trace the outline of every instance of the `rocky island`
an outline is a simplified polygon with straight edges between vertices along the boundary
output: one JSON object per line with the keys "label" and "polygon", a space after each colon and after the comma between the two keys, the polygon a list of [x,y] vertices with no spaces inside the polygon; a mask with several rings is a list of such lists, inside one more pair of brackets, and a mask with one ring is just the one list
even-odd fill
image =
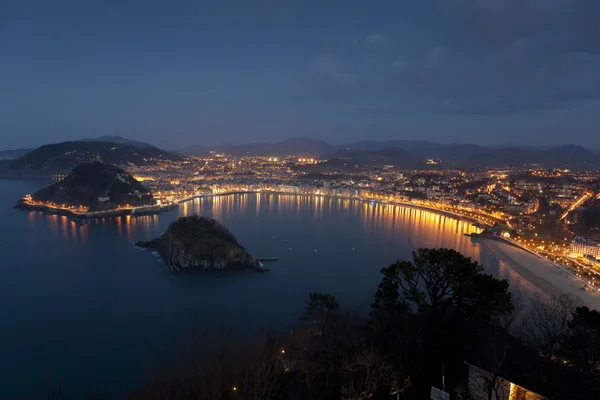
{"label": "rocky island", "polygon": [[96,162],[77,165],[64,179],[23,198],[17,203],[17,208],[30,209],[75,216],[87,217],[154,212],[160,211],[150,190],[146,188],[132,176],[122,169],[113,165]]}
{"label": "rocky island", "polygon": [[236,268],[266,271],[267,269],[240,244],[232,233],[222,224],[216,220],[194,215],[195,216],[182,217],[170,224],[166,232],[159,238],[148,241],[135,242],[135,245],[142,248],[152,248],[158,252],[172,274],[184,271],[199,271],[214,270],[219,271]]}

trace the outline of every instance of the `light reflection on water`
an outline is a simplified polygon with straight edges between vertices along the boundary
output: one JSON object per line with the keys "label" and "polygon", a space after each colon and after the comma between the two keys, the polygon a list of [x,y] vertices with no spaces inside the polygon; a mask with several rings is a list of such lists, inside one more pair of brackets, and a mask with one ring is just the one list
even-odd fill
{"label": "light reflection on water", "polygon": [[300,226],[307,222],[300,220],[310,215],[315,222],[328,223],[334,215],[361,221],[358,228],[360,235],[367,235],[381,240],[398,239],[398,244],[404,246],[407,238],[412,248],[426,247],[433,248],[446,247],[454,249],[465,255],[481,262],[489,273],[509,281],[513,290],[523,291],[527,294],[540,292],[533,284],[523,278],[504,261],[497,259],[492,251],[486,246],[485,242],[473,242],[464,234],[480,233],[482,229],[465,220],[461,220],[426,210],[399,205],[374,203],[356,200],[318,196],[297,195],[257,194],[236,194],[198,198],[186,203],[179,208],[178,214],[182,216],[196,214],[202,214],[219,220],[236,219],[252,212],[256,217],[293,216]]}
{"label": "light reflection on water", "polygon": [[[363,234],[384,236],[389,235],[393,236],[396,230],[411,234],[411,242],[420,247],[425,247],[420,240],[425,240],[428,247],[448,246],[472,256],[476,255],[471,250],[473,246],[461,235],[481,232],[480,228],[465,220],[459,220],[432,212],[400,205],[384,204],[373,204],[361,201],[320,196],[258,194],[229,195],[199,198],[183,204],[179,209],[179,215],[205,214],[219,220],[247,214],[249,207],[255,210],[257,216],[264,214],[270,216],[295,215],[299,220],[302,212],[311,215],[317,222],[325,217],[330,218],[332,213],[347,217],[357,217],[360,221],[360,229]],[[452,239],[448,241],[447,234],[452,234]]]}
{"label": "light reflection on water", "polygon": [[[497,259],[484,243],[472,241],[463,234],[478,233],[482,230],[468,221],[457,219],[425,210],[398,205],[373,203],[356,200],[318,196],[296,195],[281,195],[266,193],[252,193],[202,197],[184,203],[174,212],[180,216],[200,214],[223,221],[239,219],[251,215],[254,219],[268,218],[291,218],[290,229],[308,224],[307,216],[315,224],[340,223],[340,218],[359,221],[356,234],[364,235],[394,244],[397,238],[400,246],[405,246],[407,240],[412,249],[423,247],[435,248],[440,247],[452,248],[484,264],[488,271],[498,277],[509,281],[513,287],[529,293],[539,292],[535,286],[520,277],[505,261]],[[117,236],[130,242],[138,239],[141,233],[146,237],[156,234],[157,229],[162,226],[161,234],[174,218],[172,212],[162,214],[105,218],[86,221],[71,221],[66,216],[48,215],[38,212],[28,212],[29,227],[34,228],[40,220],[44,220],[54,238],[62,240],[75,246],[88,244],[89,227],[109,224],[114,225]]]}
{"label": "light reflection on water", "polygon": [[[87,221],[72,221],[59,216],[12,210],[13,200],[38,188],[33,182],[9,181],[0,184],[0,200],[4,197],[0,217],[7,228],[0,233],[1,272],[0,291],[8,300],[0,310],[0,320],[7,321],[0,333],[0,372],[8,386],[1,388],[14,398],[33,383],[44,382],[45,367],[52,364],[54,373],[74,390],[100,388],[116,398],[143,369],[141,364],[159,347],[173,343],[195,319],[217,314],[235,322],[238,331],[246,333],[264,327],[289,327],[297,323],[309,291],[333,292],[346,309],[367,308],[381,277],[379,270],[399,259],[408,259],[417,247],[451,247],[481,262],[489,273],[509,280],[512,287],[533,290],[531,286],[495,255],[483,241],[473,241],[462,234],[480,231],[470,223],[423,210],[400,206],[374,204],[340,198],[264,194],[232,195],[194,199],[173,210],[158,215],[96,219]],[[171,277],[162,263],[149,253],[134,248],[130,242],[158,237],[180,215],[200,214],[221,220],[254,256],[279,256],[268,274],[201,274]],[[120,354],[119,364],[114,362],[114,354]]]}

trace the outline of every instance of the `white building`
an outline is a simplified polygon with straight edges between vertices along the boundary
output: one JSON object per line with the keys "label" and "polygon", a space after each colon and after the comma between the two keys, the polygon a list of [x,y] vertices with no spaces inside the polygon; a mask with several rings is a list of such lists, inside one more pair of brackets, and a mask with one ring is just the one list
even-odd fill
{"label": "white building", "polygon": [[590,256],[600,260],[600,243],[587,239],[581,237],[577,237],[572,241],[570,245],[569,252],[570,256],[575,257],[581,257]]}

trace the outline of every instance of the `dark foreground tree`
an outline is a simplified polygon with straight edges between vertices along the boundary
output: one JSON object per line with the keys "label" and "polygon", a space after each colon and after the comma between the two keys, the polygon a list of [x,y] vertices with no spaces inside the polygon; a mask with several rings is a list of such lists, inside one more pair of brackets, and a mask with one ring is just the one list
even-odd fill
{"label": "dark foreground tree", "polygon": [[506,282],[484,274],[480,265],[452,250],[444,249],[421,249],[414,253],[413,261],[400,261],[382,270],[383,277],[374,299],[366,328],[360,315],[343,313],[335,296],[323,293],[310,293],[303,319],[311,321],[296,328],[291,335],[269,336],[266,341],[232,344],[223,342],[224,332],[216,332],[215,338],[196,340],[196,346],[186,347],[174,365],[167,363],[162,372],[154,375],[132,400],[199,399],[389,399],[398,396],[405,400],[428,398],[431,386],[442,388],[442,371],[445,371],[445,389],[457,399],[470,399],[467,365],[477,367],[478,390],[486,400],[506,399],[507,380],[555,400],[586,398],[596,398],[600,390],[600,375],[598,371],[600,314],[583,308],[574,311],[572,299],[536,299],[524,322],[535,329],[535,349],[507,332],[515,319],[516,308]]}
{"label": "dark foreground tree", "polygon": [[415,388],[419,394],[424,394],[432,384],[441,385],[442,369],[445,365],[449,381],[462,375],[464,359],[470,347],[476,346],[483,332],[494,329],[499,326],[504,316],[512,312],[513,308],[507,282],[485,274],[481,265],[453,250],[447,249],[421,249],[413,253],[413,261],[399,261],[381,271],[384,276],[375,297],[369,323],[373,341],[387,351],[394,352],[402,351],[396,358],[406,364],[410,376],[417,376]]}
{"label": "dark foreground tree", "polygon": [[549,298],[537,295],[533,298],[528,312],[525,314],[523,322],[523,337],[532,347],[536,349],[545,357],[549,359],[560,356],[563,351],[563,345],[569,336],[570,329],[569,324],[575,311],[581,304],[581,299],[565,294],[555,294]]}
{"label": "dark foreground tree", "polygon": [[311,292],[303,315],[303,319],[311,321],[320,328],[320,333],[323,335],[333,327],[337,313],[339,310],[339,303],[333,295],[323,293]]}
{"label": "dark foreground tree", "polygon": [[570,334],[565,343],[565,355],[569,361],[583,371],[590,372],[600,372],[600,312],[595,310],[591,310],[587,307],[578,307],[572,317],[571,321],[569,322]]}

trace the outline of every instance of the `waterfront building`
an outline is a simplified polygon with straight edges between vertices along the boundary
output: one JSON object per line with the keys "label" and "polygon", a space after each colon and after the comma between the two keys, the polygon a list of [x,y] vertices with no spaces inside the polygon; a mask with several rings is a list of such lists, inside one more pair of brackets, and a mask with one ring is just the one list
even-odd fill
{"label": "waterfront building", "polygon": [[570,244],[569,253],[572,257],[583,257],[590,256],[596,259],[600,259],[600,243],[592,240],[580,237],[576,237]]}

